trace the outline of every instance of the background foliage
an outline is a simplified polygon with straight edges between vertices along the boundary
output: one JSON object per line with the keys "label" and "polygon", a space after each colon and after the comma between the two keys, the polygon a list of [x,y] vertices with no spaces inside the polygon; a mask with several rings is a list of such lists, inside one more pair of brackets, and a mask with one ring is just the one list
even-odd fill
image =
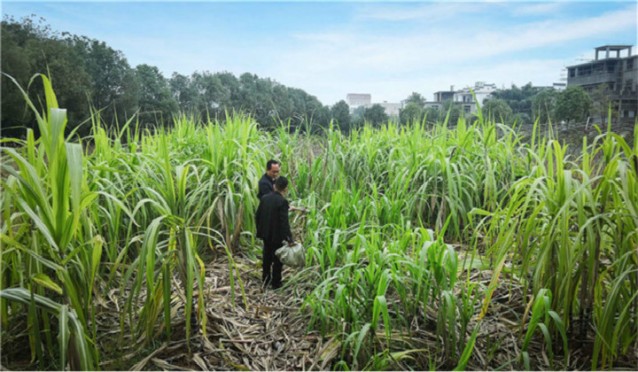
{"label": "background foliage", "polygon": [[[37,73],[46,73],[54,83],[60,104],[67,109],[69,119],[73,126],[81,126],[78,133],[87,134],[90,129],[91,108],[100,111],[100,120],[109,127],[119,127],[135,115],[141,126],[172,126],[174,116],[184,113],[200,120],[211,118],[224,119],[226,112],[240,111],[251,114],[263,128],[271,129],[283,122],[289,123],[291,129],[316,130],[313,125],[327,126],[332,117],[330,109],[313,96],[300,89],[287,87],[272,80],[249,73],[244,73],[238,77],[228,72],[195,72],[188,76],[175,73],[168,79],[156,67],[144,64],[132,68],[122,53],[113,49],[103,42],[85,37],[52,31],[43,20],[28,18],[18,21],[6,17],[2,22],[2,72],[15,78],[21,86],[27,87],[28,94],[34,102],[43,101],[41,83],[36,79],[30,87],[30,78]],[[26,128],[37,129],[35,118],[27,108],[21,95],[10,81],[2,77],[2,135],[24,136]],[[335,114],[343,122],[343,114],[336,110]]]}

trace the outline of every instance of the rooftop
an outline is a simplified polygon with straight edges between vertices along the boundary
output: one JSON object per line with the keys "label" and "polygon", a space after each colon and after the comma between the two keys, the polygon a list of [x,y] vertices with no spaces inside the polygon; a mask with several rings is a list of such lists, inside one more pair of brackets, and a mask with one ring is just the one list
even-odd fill
{"label": "rooftop", "polygon": [[603,45],[605,46],[595,47],[595,60],[599,60],[599,52],[605,51],[605,59],[615,58],[609,55],[611,51],[616,53],[615,59],[616,58],[622,58],[620,52],[626,50],[627,52],[627,58],[632,56],[632,45]]}
{"label": "rooftop", "polygon": [[596,47],[595,50],[598,51],[606,50],[615,51],[619,51],[632,48],[632,45],[603,45],[605,46]]}

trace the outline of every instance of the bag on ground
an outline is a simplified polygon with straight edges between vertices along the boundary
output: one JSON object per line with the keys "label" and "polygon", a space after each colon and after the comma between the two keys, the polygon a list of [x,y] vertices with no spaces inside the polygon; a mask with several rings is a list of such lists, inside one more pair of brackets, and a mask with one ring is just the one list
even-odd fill
{"label": "bag on ground", "polygon": [[287,243],[275,251],[276,255],[283,264],[288,266],[295,267],[303,267],[305,264],[305,251],[303,247],[300,243],[296,243],[290,247]]}

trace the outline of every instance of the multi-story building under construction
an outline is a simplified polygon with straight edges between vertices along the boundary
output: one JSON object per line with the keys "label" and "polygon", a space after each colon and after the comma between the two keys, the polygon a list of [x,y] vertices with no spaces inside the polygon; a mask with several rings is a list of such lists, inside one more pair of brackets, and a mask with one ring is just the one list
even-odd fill
{"label": "multi-story building under construction", "polygon": [[[606,90],[609,100],[612,104],[612,109],[617,112],[621,121],[635,121],[638,114],[638,95],[637,91],[638,73],[638,55],[632,55],[632,45],[606,45],[595,48],[595,59],[588,62],[567,67],[568,71],[567,78],[567,86],[580,86],[589,93],[601,88]],[[624,51],[626,55],[622,56]]]}

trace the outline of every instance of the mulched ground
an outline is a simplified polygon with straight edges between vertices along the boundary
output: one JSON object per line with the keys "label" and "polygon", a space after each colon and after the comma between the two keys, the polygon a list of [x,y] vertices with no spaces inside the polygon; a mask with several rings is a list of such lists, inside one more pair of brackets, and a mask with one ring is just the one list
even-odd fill
{"label": "mulched ground", "polygon": [[[235,292],[231,294],[229,262],[222,256],[207,266],[205,290],[203,294],[207,318],[206,335],[200,331],[190,339],[190,352],[185,337],[185,325],[182,308],[176,309],[181,315],[174,318],[183,320],[173,323],[171,340],[150,346],[147,354],[140,360],[140,352],[120,353],[112,359],[103,361],[101,365],[103,369],[162,370],[301,370],[326,368],[329,360],[321,360],[323,344],[319,334],[308,330],[308,317],[299,311],[306,294],[313,290],[297,283],[293,286],[287,285],[285,281],[292,273],[292,269],[284,269],[284,287],[277,290],[261,288],[261,263],[241,257],[235,257],[235,264],[244,287],[243,295],[239,283],[235,279]],[[184,302],[177,298],[177,307]]]}
{"label": "mulched ground", "polygon": [[[186,341],[183,293],[177,293],[172,304],[172,334],[168,340],[158,328],[158,339],[145,342],[120,333],[120,315],[127,295],[113,289],[95,298],[99,313],[96,318],[98,339],[102,358],[99,368],[106,370],[330,370],[339,359],[341,348],[337,338],[324,338],[307,326],[311,316],[300,311],[303,300],[313,289],[313,280],[298,280],[277,290],[263,289],[261,283],[261,261],[237,255],[235,259],[235,266],[244,288],[243,294],[236,279],[234,295],[231,290],[230,270],[226,256],[217,257],[206,266],[206,284],[203,292],[207,323],[205,335],[201,330],[191,336],[190,343]],[[482,321],[473,354],[466,368],[470,370],[508,370],[521,368],[519,361],[521,338],[519,314],[525,311],[519,308],[524,302],[521,288],[513,281],[502,278],[501,284],[494,293],[490,310]],[[436,314],[432,308],[413,322],[404,349],[423,350],[413,354],[409,364],[396,364],[389,369],[414,369],[433,368],[447,370],[455,367],[449,362],[444,361],[438,350],[441,342],[435,332]],[[10,343],[3,339],[2,362],[0,370],[17,370],[52,369],[46,366],[38,366],[31,363],[25,321],[18,319],[2,335],[11,337]],[[532,369],[591,369],[591,346],[570,347],[572,353],[568,367],[564,362],[561,351],[557,351],[552,367],[540,337],[529,346]],[[621,370],[638,370],[638,349],[634,358],[621,358],[612,369]],[[472,281],[486,287],[491,277],[491,271],[482,271],[472,274]],[[284,281],[296,272],[286,267],[284,271]],[[471,321],[468,328],[470,333],[476,323]],[[383,331],[379,331],[379,339],[383,340]],[[174,288],[182,287],[175,282]]]}

